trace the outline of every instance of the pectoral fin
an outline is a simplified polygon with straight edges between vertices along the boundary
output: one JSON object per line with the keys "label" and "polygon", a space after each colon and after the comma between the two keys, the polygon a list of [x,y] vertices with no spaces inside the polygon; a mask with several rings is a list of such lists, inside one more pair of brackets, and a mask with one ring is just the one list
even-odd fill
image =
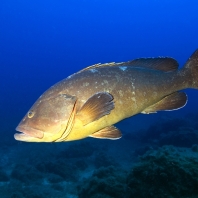
{"label": "pectoral fin", "polygon": [[115,108],[114,107],[113,96],[110,94],[106,92],[99,92],[90,97],[81,108],[77,114],[77,118],[81,120],[84,126],[92,122],[97,120],[105,115],[110,114],[111,110]]}
{"label": "pectoral fin", "polygon": [[167,110],[172,111],[170,110],[174,110],[184,107],[187,102],[187,95],[183,92],[176,92],[172,94],[167,96],[155,104],[145,109],[142,113],[148,114],[151,113],[156,113],[158,111]]}
{"label": "pectoral fin", "polygon": [[122,136],[121,132],[115,127],[114,126],[111,126],[107,127],[96,132],[91,135],[88,136],[90,137],[104,139],[108,139],[115,140],[121,138]]}

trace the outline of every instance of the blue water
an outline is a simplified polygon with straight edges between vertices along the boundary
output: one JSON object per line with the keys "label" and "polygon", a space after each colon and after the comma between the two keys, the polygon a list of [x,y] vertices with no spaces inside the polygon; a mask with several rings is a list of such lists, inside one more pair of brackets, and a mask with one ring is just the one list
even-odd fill
{"label": "blue water", "polygon": [[[196,0],[171,1],[143,0],[134,1],[126,0],[69,0],[65,1],[39,0],[30,1],[22,0],[0,0],[0,136],[0,151],[1,155],[0,166],[0,197],[10,198],[27,197],[159,197],[198,197],[198,193],[192,186],[198,186],[198,182],[191,173],[195,172],[198,154],[196,147],[198,143],[198,125],[197,121],[198,109],[197,102],[198,90],[186,90],[188,97],[188,103],[184,108],[173,112],[162,112],[150,115],[138,115],[117,124],[124,134],[122,139],[116,141],[88,139],[74,142],[41,144],[16,142],[13,137],[16,126],[34,102],[45,90],[58,81],[87,66],[98,63],[115,62],[120,62],[142,57],[170,56],[176,59],[182,67],[191,54],[198,48],[198,14],[197,10],[198,4]],[[161,172],[153,167],[154,176],[161,181],[157,183],[147,179],[152,171],[141,166],[147,173],[147,177],[139,173],[135,175],[131,172],[132,168],[140,163],[153,163],[157,161],[157,153],[163,156],[167,163],[182,163],[175,167],[174,172],[181,169],[185,171],[175,176],[175,181],[170,178],[172,168],[168,167],[169,172],[164,173],[168,166],[156,164]],[[183,161],[191,163],[190,172],[188,176],[184,165]],[[193,183],[183,187],[179,180],[185,181],[186,177]],[[158,193],[154,194],[147,189],[158,189]],[[175,192],[168,190],[174,183]],[[112,180],[117,184],[109,186]],[[149,159],[150,155],[155,156],[155,159]],[[142,162],[139,156],[143,156],[144,160]],[[167,155],[174,157],[166,159]],[[129,177],[135,179],[129,182]],[[105,191],[105,187],[109,189]]]}

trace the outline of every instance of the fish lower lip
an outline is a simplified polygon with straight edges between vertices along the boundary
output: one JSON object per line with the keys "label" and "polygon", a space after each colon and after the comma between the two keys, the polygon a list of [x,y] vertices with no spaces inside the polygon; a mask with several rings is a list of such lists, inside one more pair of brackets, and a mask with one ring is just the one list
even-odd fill
{"label": "fish lower lip", "polygon": [[15,140],[27,142],[39,142],[40,139],[41,141],[43,140],[38,138],[32,137],[23,133],[15,133],[14,136]]}
{"label": "fish lower lip", "polygon": [[24,137],[31,137],[23,133],[17,133],[13,135],[15,136],[14,137],[16,140],[20,140]]}
{"label": "fish lower lip", "polygon": [[41,131],[30,127],[24,126],[19,125],[19,126],[16,127],[16,130],[24,134],[32,137],[41,138],[43,137],[43,132]]}

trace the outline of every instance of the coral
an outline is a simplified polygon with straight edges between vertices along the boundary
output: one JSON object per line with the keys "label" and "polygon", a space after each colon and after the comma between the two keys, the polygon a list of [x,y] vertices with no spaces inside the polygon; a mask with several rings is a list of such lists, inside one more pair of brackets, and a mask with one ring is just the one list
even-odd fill
{"label": "coral", "polygon": [[53,174],[49,174],[47,178],[50,183],[54,184],[59,183],[64,181],[64,180],[61,176]]}
{"label": "coral", "polygon": [[75,165],[79,170],[84,171],[88,166],[88,165],[85,160],[77,160],[75,163]]}
{"label": "coral", "polygon": [[[30,187],[27,187],[25,183],[24,182],[22,186],[17,180],[12,180],[11,182],[6,185],[1,187],[0,190],[0,197],[7,198],[27,198],[25,197],[32,198],[43,198],[45,197],[43,193],[44,192],[39,191],[34,188]],[[31,182],[34,184],[34,181]]]}
{"label": "coral", "polygon": [[11,180],[11,181],[7,183],[4,186],[0,185],[0,197],[3,198],[49,198],[68,198],[72,197],[74,198],[76,196],[72,196],[71,191],[72,186],[70,185],[65,186],[65,183],[59,184],[51,184],[45,183],[41,181],[37,183],[36,184],[33,180],[32,183],[28,185],[27,183],[21,183],[17,180]]}
{"label": "coral", "polygon": [[[57,178],[59,181],[60,177],[65,180],[75,181],[77,178],[77,167],[70,163],[69,163],[62,159],[60,159],[54,162],[51,161],[38,163],[36,166],[37,170],[41,172],[42,173],[53,174],[59,176],[59,179]],[[53,179],[52,181],[54,181]]]}
{"label": "coral", "polygon": [[94,172],[91,178],[83,182],[84,185],[79,185],[78,190],[79,198],[89,197],[90,198],[118,198],[123,197],[123,193],[125,192],[125,174],[124,172],[119,170],[112,166],[108,166],[110,167],[103,167]]}
{"label": "coral", "polygon": [[127,183],[128,189],[127,193],[129,197],[134,197],[145,198],[143,197],[152,198],[164,198],[168,197],[173,198],[177,197],[183,198],[196,196],[198,193],[198,165],[197,167],[198,162],[197,155],[189,155],[189,151],[183,150],[180,152],[173,148],[169,146],[165,146],[157,150],[151,150],[141,157],[140,162],[133,167],[127,178]]}
{"label": "coral", "polygon": [[14,179],[18,180],[24,183],[31,183],[36,181],[42,178],[42,175],[39,173],[38,172],[35,168],[30,166],[26,166],[22,164],[16,164],[14,168],[11,173],[11,178]]}

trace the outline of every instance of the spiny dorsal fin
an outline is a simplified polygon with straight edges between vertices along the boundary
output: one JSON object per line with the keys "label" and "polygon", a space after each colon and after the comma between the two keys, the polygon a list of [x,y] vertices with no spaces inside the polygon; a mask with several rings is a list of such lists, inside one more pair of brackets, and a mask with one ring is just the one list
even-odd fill
{"label": "spiny dorsal fin", "polygon": [[121,63],[109,62],[111,63],[106,63],[102,64],[100,63],[89,66],[79,71],[80,72],[91,69],[95,69],[101,67],[114,66],[118,66],[116,65]]}
{"label": "spiny dorsal fin", "polygon": [[148,114],[151,113],[156,113],[158,111],[167,110],[171,111],[172,110],[176,110],[180,108],[184,107],[187,102],[187,95],[183,92],[176,92],[172,94],[167,96],[155,104],[146,108],[142,113]]}
{"label": "spiny dorsal fin", "polygon": [[115,127],[113,126],[110,126],[106,127],[88,136],[90,137],[104,139],[108,139],[115,140],[121,138],[122,136],[121,132]]}
{"label": "spiny dorsal fin", "polygon": [[150,69],[158,70],[167,72],[168,71],[172,71],[177,70],[179,65],[177,61],[175,59],[168,57],[159,57],[157,58],[143,58],[135,59],[131,61],[125,62],[121,62],[117,63],[113,62],[101,64],[102,63],[95,64],[91,66],[89,66],[79,71],[80,72],[91,69],[95,69],[101,67],[118,66],[129,66],[145,68]]}
{"label": "spiny dorsal fin", "polygon": [[108,114],[110,114],[111,110],[115,108],[114,107],[113,96],[110,94],[106,92],[99,92],[90,97],[81,108],[77,114],[76,117],[82,121],[83,125],[86,125],[92,122],[97,120],[102,117]]}

